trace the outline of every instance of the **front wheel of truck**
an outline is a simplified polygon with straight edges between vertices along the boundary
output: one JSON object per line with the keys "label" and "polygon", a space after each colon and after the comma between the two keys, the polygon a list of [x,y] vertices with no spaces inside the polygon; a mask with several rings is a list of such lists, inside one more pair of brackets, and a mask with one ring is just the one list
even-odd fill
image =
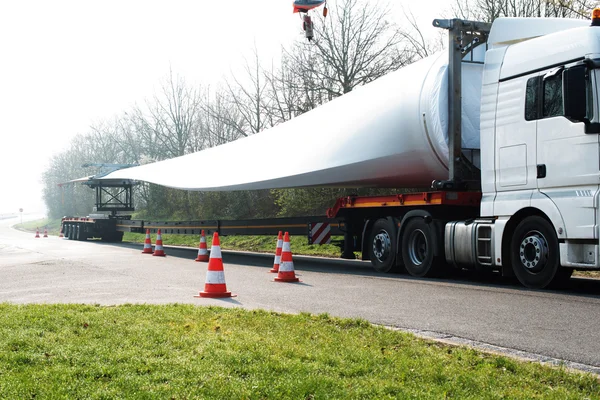
{"label": "front wheel of truck", "polygon": [[512,266],[515,274],[520,283],[529,288],[536,289],[542,289],[548,287],[555,286],[569,278],[571,270],[561,268],[560,264],[559,245],[558,239],[552,224],[540,216],[531,216],[526,218],[518,224],[512,236],[510,248]]}

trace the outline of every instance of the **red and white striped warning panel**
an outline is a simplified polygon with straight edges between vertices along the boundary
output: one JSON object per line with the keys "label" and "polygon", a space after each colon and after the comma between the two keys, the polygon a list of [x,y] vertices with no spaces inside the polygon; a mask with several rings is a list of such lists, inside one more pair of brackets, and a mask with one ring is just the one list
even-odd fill
{"label": "red and white striped warning panel", "polygon": [[310,223],[311,243],[314,244],[330,244],[331,240],[330,224],[326,223]]}

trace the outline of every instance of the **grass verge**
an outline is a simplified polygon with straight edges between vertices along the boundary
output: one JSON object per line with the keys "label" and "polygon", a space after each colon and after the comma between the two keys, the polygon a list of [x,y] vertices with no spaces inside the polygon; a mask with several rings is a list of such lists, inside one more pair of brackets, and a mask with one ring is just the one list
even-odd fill
{"label": "grass verge", "polygon": [[248,398],[264,399],[441,398],[533,398],[566,399],[600,398],[600,382],[593,376],[482,353],[468,348],[452,347],[423,340],[409,334],[372,326],[364,320],[332,318],[326,315],[288,315],[271,312],[186,305],[128,305],[113,307],[77,305],[18,305],[0,304],[0,398],[196,398],[235,399]]}
{"label": "grass verge", "polygon": [[40,235],[44,229],[48,229],[48,234],[51,235],[57,236],[59,235],[61,219],[41,219],[39,220],[29,221],[21,223],[15,225],[15,228],[23,231],[34,232],[39,228],[40,230]]}
{"label": "grass verge", "polygon": [[[275,253],[276,243],[276,237],[266,236],[219,236],[221,249],[271,253]],[[294,254],[338,258],[341,252],[339,246],[331,244],[327,245],[308,245],[306,236],[290,236],[290,243]],[[176,245],[194,247],[198,247],[199,235],[162,234],[163,245]],[[143,243],[145,239],[145,234],[133,233],[125,233],[124,237],[124,241],[139,243]],[[207,234],[207,245],[210,249],[212,242],[212,236]],[[152,233],[151,238],[153,244],[156,240],[156,235]],[[334,240],[343,238],[332,237],[333,241]]]}

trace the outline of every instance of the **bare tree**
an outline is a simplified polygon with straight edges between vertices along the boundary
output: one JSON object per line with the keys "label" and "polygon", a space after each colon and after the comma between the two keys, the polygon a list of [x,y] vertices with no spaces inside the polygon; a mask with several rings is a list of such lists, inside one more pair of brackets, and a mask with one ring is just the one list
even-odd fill
{"label": "bare tree", "polygon": [[140,119],[139,124],[143,135],[152,142],[156,142],[161,148],[161,154],[156,154],[160,158],[167,158],[179,156],[197,150],[196,146],[199,142],[197,138],[199,134],[198,129],[199,114],[202,110],[200,90],[191,88],[182,77],[174,78],[172,72],[163,86],[161,96],[155,95],[152,103],[147,102],[148,110],[148,117],[138,110],[137,114]]}
{"label": "bare tree", "polygon": [[389,8],[361,0],[338,0],[328,18],[318,17],[315,23],[315,40],[308,43],[303,41],[296,44],[300,51],[287,52],[298,70],[301,77],[315,75],[322,84],[321,89],[327,91],[332,98],[349,92],[355,87],[372,81],[401,66],[410,62],[402,46],[403,36],[388,20]]}
{"label": "bare tree", "polygon": [[454,14],[461,18],[474,19],[491,22],[500,17],[548,17],[571,18],[588,18],[596,2],[588,0],[456,0],[453,7]]}
{"label": "bare tree", "polygon": [[237,128],[241,135],[246,136],[257,133],[268,127],[267,111],[269,107],[266,93],[268,89],[268,82],[260,63],[258,51],[255,45],[253,49],[253,58],[251,62],[245,59],[244,68],[245,75],[241,78],[232,73],[231,81],[226,79],[226,85],[228,94],[227,99],[235,108],[237,112],[235,116],[240,116],[241,120],[229,120],[230,123],[236,122]]}
{"label": "bare tree", "polygon": [[[301,67],[319,62],[318,58],[311,54],[303,52],[300,47],[293,47],[291,56],[289,52],[283,52],[279,69],[272,68],[266,75],[270,89],[267,93],[270,97],[268,115],[271,125],[275,125],[307,112],[332,99],[333,81],[323,81],[321,77],[311,71],[320,69],[316,67],[305,68]],[[301,63],[296,62],[301,59]],[[328,90],[324,90],[325,86]]]}
{"label": "bare tree", "polygon": [[241,127],[244,125],[244,117],[240,112],[234,101],[229,98],[230,94],[226,91],[218,89],[213,93],[207,90],[203,101],[203,112],[201,118],[201,126],[206,136],[206,147],[212,147],[236,140],[247,135]]}
{"label": "bare tree", "polygon": [[399,31],[400,34],[404,40],[405,46],[404,48],[407,54],[407,60],[415,61],[429,56],[441,50],[444,46],[445,38],[443,30],[438,30],[437,36],[433,39],[426,38],[423,33],[413,13],[409,10],[404,10],[405,23]]}

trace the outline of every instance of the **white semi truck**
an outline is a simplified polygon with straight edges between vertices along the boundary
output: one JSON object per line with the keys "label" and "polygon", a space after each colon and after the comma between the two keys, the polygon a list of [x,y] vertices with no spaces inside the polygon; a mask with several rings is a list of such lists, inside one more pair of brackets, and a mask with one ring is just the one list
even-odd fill
{"label": "white semi truck", "polygon": [[[320,186],[368,186],[410,188],[406,193],[374,197],[349,196],[339,199],[326,216],[338,220],[345,235],[343,257],[353,257],[353,251],[360,251],[379,271],[386,272],[402,265],[413,276],[426,276],[448,266],[500,271],[505,275],[515,275],[522,284],[531,288],[544,288],[569,278],[574,269],[600,270],[599,232],[600,190],[600,10],[595,10],[592,21],[557,19],[498,19],[492,24],[461,20],[434,20],[434,25],[449,31],[449,51],[414,63],[296,118],[248,138],[178,158],[109,173],[105,180],[135,179],[188,190],[225,190]],[[220,165],[216,174],[199,174],[202,167]]]}

